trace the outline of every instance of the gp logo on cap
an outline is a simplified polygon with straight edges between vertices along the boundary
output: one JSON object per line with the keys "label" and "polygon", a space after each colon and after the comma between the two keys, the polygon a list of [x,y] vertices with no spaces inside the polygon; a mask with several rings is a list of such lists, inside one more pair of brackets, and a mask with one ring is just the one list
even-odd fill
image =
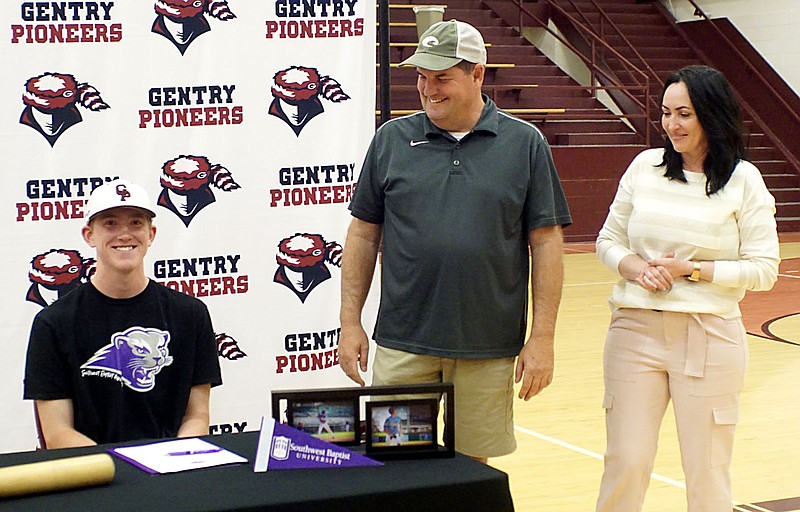
{"label": "gp logo on cap", "polygon": [[125,184],[118,184],[116,188],[116,192],[119,197],[120,197],[120,201],[124,202],[125,200],[131,196],[131,194],[128,190]]}

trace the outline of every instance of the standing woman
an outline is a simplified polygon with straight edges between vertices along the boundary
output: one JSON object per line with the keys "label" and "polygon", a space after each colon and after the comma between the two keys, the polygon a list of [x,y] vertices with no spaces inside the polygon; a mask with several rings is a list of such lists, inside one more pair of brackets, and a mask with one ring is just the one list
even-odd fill
{"label": "standing woman", "polygon": [[740,112],[727,80],[719,71],[703,66],[687,66],[667,78],[662,95],[662,126],[667,136],[663,149],[648,149],[636,156],[623,176],[596,244],[599,259],[623,278],[614,286],[610,300],[612,316],[604,350],[604,368],[607,444],[597,512],[640,512],[655,458],[660,426],[668,403],[672,398],[686,483],[688,512],[718,512],[732,509],[730,466],[741,391],[748,357],[746,335],[738,305],[747,290],[768,290],[775,284],[780,260],[773,199],[756,167],[746,161]]}

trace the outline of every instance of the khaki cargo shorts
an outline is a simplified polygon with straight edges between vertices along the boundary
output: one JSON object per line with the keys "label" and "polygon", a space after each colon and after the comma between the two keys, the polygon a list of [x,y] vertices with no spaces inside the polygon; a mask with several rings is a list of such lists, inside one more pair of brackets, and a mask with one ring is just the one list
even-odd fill
{"label": "khaki cargo shorts", "polygon": [[486,458],[507,455],[516,449],[513,424],[513,400],[514,396],[513,375],[515,358],[471,359],[453,359],[422,355],[377,346],[373,367],[373,386],[449,382],[454,383],[455,411],[455,450],[471,457]]}

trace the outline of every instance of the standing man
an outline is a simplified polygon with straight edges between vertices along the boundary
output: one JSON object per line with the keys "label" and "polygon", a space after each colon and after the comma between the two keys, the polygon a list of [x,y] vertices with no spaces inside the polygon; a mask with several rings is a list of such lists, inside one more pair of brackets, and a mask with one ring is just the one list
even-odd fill
{"label": "standing man", "polygon": [[[508,454],[516,448],[513,430],[514,382],[521,383],[519,397],[528,400],[550,384],[553,378],[555,325],[562,287],[562,227],[572,222],[547,142],[538,129],[499,110],[481,91],[487,58],[482,35],[471,25],[454,20],[435,24],[423,34],[415,54],[400,64],[418,68],[417,88],[424,111],[386,123],[374,134],[350,208],[353,217],[343,253],[340,356],[341,369],[355,382],[365,385],[359,371],[367,371],[369,343],[360,319],[381,247],[381,301],[374,335],[377,345],[373,370],[373,385],[454,382],[456,450],[480,460]],[[528,298],[533,304],[533,330],[526,341]]]}
{"label": "standing man", "polygon": [[124,180],[114,180],[94,189],[87,204],[87,223],[82,229],[83,238],[89,246],[96,249],[96,269],[89,282],[77,288],[38,313],[31,329],[25,372],[24,398],[35,400],[43,447],[60,448],[144,439],[209,435],[209,389],[222,383],[210,315],[201,301],[158,284],[145,276],[144,258],[156,235],[150,200],[144,188]]}

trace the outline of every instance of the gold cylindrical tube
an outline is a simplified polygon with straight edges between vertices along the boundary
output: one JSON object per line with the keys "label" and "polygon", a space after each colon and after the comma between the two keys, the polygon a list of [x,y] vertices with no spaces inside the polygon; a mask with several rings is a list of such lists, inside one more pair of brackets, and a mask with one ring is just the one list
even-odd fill
{"label": "gold cylindrical tube", "polygon": [[7,497],[48,492],[106,484],[112,481],[115,473],[114,461],[109,454],[96,454],[11,466],[0,469],[0,497]]}

